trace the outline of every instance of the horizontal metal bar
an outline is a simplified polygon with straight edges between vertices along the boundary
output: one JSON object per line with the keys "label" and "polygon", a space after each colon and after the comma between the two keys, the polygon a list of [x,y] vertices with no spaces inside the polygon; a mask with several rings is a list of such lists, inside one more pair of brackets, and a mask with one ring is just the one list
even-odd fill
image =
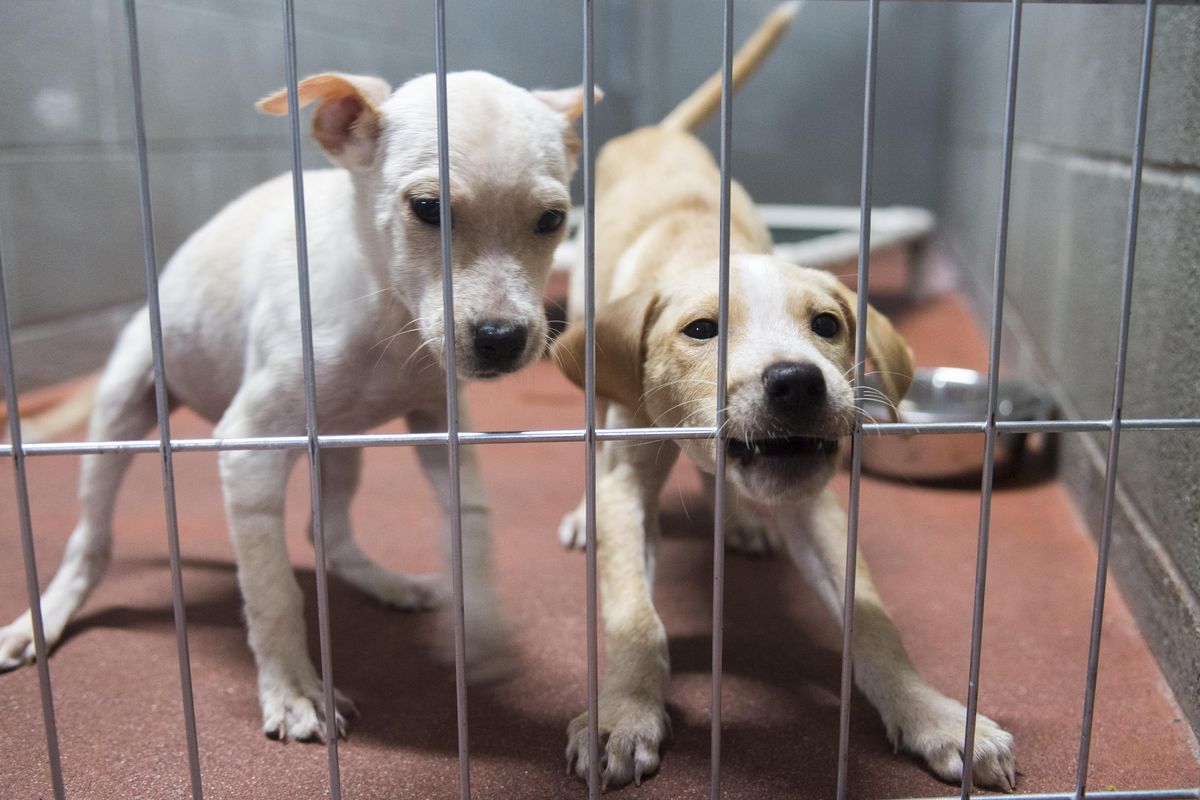
{"label": "horizontal metal bar", "polygon": [[[169,446],[176,452],[289,449],[305,449],[309,437],[297,435],[270,437],[172,439]],[[158,440],[129,440],[125,441],[32,443],[23,445],[26,456],[105,454],[122,452],[157,453],[160,447]],[[448,440],[447,433],[433,433],[320,435],[317,440],[321,447],[342,448],[444,445]],[[546,429],[526,431],[460,432],[459,438],[462,445],[585,442],[585,429]],[[596,430],[596,441],[659,441],[712,438],[717,430],[712,427],[683,427],[679,428],[621,428]],[[863,433],[878,435],[941,435],[984,432],[986,423],[981,421],[938,423],[864,423]],[[1079,433],[1111,430],[1110,420],[1053,420],[1049,421],[1006,421],[995,423],[1000,433]],[[1121,420],[1122,431],[1200,430],[1200,419],[1140,418]],[[0,457],[12,457],[12,444],[0,444]]]}
{"label": "horizontal metal bar", "polygon": [[[1124,5],[1143,6],[1146,0],[1023,0],[1024,3],[1051,5],[1090,5],[1105,6]],[[1012,0],[881,0],[881,2],[937,2],[949,4],[1010,4]],[[1193,5],[1197,0],[1158,0],[1158,5]],[[808,2],[821,3],[866,2],[866,0],[808,0]],[[1018,797],[1018,795],[1009,795],[1009,797]]]}
{"label": "horizontal metal bar", "polygon": [[[1083,797],[1095,800],[1200,800],[1200,788],[1182,788],[1178,789],[1112,791],[1087,792]],[[1072,800],[1075,795],[1073,791],[1057,793],[1018,793],[1001,795],[1006,800]],[[905,800],[959,800],[958,795],[941,797],[909,798]]]}

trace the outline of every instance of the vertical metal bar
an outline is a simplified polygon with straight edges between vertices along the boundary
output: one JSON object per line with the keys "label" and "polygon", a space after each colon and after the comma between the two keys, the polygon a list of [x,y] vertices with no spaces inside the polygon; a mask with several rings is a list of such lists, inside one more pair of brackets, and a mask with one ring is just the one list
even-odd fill
{"label": "vertical metal bar", "polygon": [[836,798],[845,800],[848,788],[850,706],[853,686],[853,629],[861,473],[861,450],[863,415],[862,389],[865,378],[866,338],[868,303],[872,179],[879,0],[870,0],[868,22],[861,168],[859,257],[858,266],[854,379],[857,413],[851,440],[851,470],[849,499],[847,513],[847,546],[843,601],[843,629]]}
{"label": "vertical metal bar", "polygon": [[465,616],[462,553],[462,538],[459,457],[460,449],[452,274],[452,209],[449,160],[445,13],[445,0],[435,0],[436,103],[438,134],[440,234],[441,273],[443,293],[443,342],[447,409],[448,458],[450,501],[450,535],[454,608],[455,665],[460,793],[463,800],[470,800],[468,713],[465,673]]}
{"label": "vertical metal bar", "polygon": [[48,660],[48,649],[45,640],[31,519],[15,372],[11,342],[11,333],[2,262],[0,262],[0,350],[4,363],[4,389],[9,421],[9,431],[12,448],[14,478],[21,542],[35,653],[53,793],[56,800],[64,800],[65,792]]}
{"label": "vertical metal bar", "polygon": [[726,489],[726,463],[727,441],[724,429],[727,417],[727,382],[728,358],[732,128],[733,77],[732,70],[733,0],[723,0],[722,85],[720,116],[720,163],[719,260],[718,290],[719,294],[717,368],[713,553],[712,669],[710,733],[710,800],[717,800],[720,796],[720,777],[722,730],[723,631],[724,599]]}
{"label": "vertical metal bar", "polygon": [[305,388],[307,447],[309,466],[312,529],[315,557],[321,668],[325,707],[327,756],[332,800],[341,800],[341,791],[338,752],[337,710],[333,678],[327,572],[323,523],[320,450],[317,438],[317,422],[315,365],[312,336],[312,319],[301,143],[294,5],[294,0],[284,0],[285,58],[291,145],[294,208],[303,365]]}
{"label": "vertical metal bar", "polygon": [[125,4],[133,106],[133,132],[138,165],[139,193],[147,300],[153,359],[155,397],[168,543],[173,608],[190,779],[193,800],[202,800],[203,794],[194,705],[180,552],[173,457],[162,336],[162,329],[146,138],[135,0],[126,0]]}
{"label": "vertical metal bar", "polygon": [[994,453],[997,433],[996,422],[1001,345],[1012,160],[1022,4],[1021,0],[1012,0],[1003,147],[1002,179],[994,273],[992,319],[989,356],[987,416],[986,420],[974,597],[966,719],[964,736],[961,796],[964,800],[970,797],[973,786],[974,741],[977,719],[983,625],[994,469]]}
{"label": "vertical metal bar", "polygon": [[595,200],[593,134],[593,115],[595,98],[593,12],[593,0],[583,0],[583,79],[585,92],[582,126],[583,150],[583,224],[585,357],[584,370],[585,387],[585,504],[586,582],[588,749],[589,753],[588,792],[590,800],[598,800],[601,792],[599,761],[598,697],[599,693],[598,658],[596,503],[595,312]]}
{"label": "vertical metal bar", "polygon": [[1132,160],[1130,194],[1127,217],[1127,240],[1124,258],[1121,315],[1114,380],[1110,435],[1107,457],[1102,523],[1099,541],[1092,618],[1075,792],[1076,799],[1081,800],[1085,791],[1088,770],[1109,555],[1114,510],[1115,492],[1131,310],[1141,184],[1150,80],[1156,4],[1155,0],[1146,0],[1142,56],[1135,138]]}

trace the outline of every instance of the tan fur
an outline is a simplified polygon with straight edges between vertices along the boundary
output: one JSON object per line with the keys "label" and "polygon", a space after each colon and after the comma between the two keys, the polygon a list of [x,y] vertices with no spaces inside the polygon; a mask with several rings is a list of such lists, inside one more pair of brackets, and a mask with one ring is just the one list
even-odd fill
{"label": "tan fur", "polygon": [[[598,157],[596,235],[596,373],[598,394],[609,400],[607,427],[716,425],[716,339],[686,335],[691,322],[718,319],[717,278],[720,174],[707,148],[679,126],[693,127],[713,102],[693,97],[666,119],[673,122],[632,132],[609,143]],[[852,432],[856,399],[848,377],[853,372],[856,296],[828,274],[773,259],[769,235],[745,190],[733,182],[731,200],[727,429],[731,441],[838,440]],[[604,740],[601,773],[606,786],[635,782],[658,769],[660,747],[671,729],[663,702],[669,677],[666,634],[652,601],[658,527],[658,494],[680,450],[706,473],[716,469],[716,443],[709,438],[653,447],[603,446],[597,474],[597,559],[605,626],[606,670],[597,720]],[[766,532],[737,537],[759,549],[780,540],[840,620],[846,548],[846,517],[826,484],[836,468],[836,444],[783,459],[727,457],[727,477],[737,494],[732,523]],[[853,643],[858,686],[880,712],[892,742],[920,756],[937,775],[950,782],[960,778],[965,708],[922,682],[859,559]],[[888,400],[898,404],[912,380],[913,361],[907,345],[884,316],[871,309],[867,319],[867,349]],[[985,717],[978,718],[974,774],[977,784],[1011,790],[1016,785],[1011,736]],[[765,388],[771,368],[801,364],[820,375],[824,396],[782,421]],[[572,326],[553,347],[559,364],[572,380],[581,384],[586,339],[574,306]],[[568,725],[567,762],[581,778],[588,776],[587,713]],[[755,38],[755,57],[735,63],[757,65],[786,25],[777,12]],[[583,545],[583,505],[564,519],[559,536],[569,545]],[[820,336],[813,328],[819,314],[837,320],[836,334]]]}

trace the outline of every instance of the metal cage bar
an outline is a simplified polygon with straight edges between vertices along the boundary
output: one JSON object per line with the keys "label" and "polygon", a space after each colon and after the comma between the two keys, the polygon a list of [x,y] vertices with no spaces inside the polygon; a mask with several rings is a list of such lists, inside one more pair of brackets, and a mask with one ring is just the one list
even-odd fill
{"label": "metal cage bar", "polygon": [[312,319],[300,126],[300,107],[298,87],[294,0],[284,0],[284,47],[291,149],[291,159],[302,352],[305,392],[306,434],[305,442],[309,467],[312,542],[314,551],[322,687],[324,696],[327,757],[331,799],[341,800],[341,789],[338,750],[337,708],[332,670],[332,647],[329,617],[328,583],[322,508],[321,464],[317,422],[315,361],[313,349]]}
{"label": "metal cage bar", "polygon": [[1003,140],[1002,173],[994,273],[992,315],[989,352],[987,408],[974,592],[965,726],[962,759],[961,799],[968,800],[973,788],[974,749],[977,719],[981,656],[994,472],[994,455],[997,436],[996,421],[1000,364],[1012,163],[1019,56],[1022,0],[1012,0]]}
{"label": "metal cage bar", "polygon": [[[175,438],[170,441],[173,452],[188,452],[306,448],[308,439],[302,436],[265,436],[260,437],[200,438]],[[110,441],[29,443],[21,447],[24,456],[44,456],[123,452],[156,453],[160,444],[153,440],[115,440]],[[538,429],[526,431],[467,431],[459,433],[458,438],[463,445],[585,442],[586,429]],[[338,434],[317,436],[321,448],[432,446],[445,444],[449,438],[445,432],[395,434]],[[597,428],[596,441],[659,441],[713,438],[716,427],[681,427],[677,428]],[[941,423],[863,423],[863,433],[876,435],[943,435],[985,432],[985,420]],[[998,433],[1062,433],[1103,432],[1113,429],[1110,420],[1084,420],[1050,421],[996,421]],[[1118,427],[1124,431],[1200,430],[1200,418],[1123,418]],[[13,457],[15,447],[10,443],[0,444],[0,457]]]}
{"label": "metal cage bar", "polygon": [[596,447],[595,280],[595,208],[593,116],[595,103],[594,50],[594,20],[592,0],[583,0],[583,74],[584,98],[582,128],[583,168],[582,173],[584,214],[582,224],[584,279],[585,360],[584,365],[585,529],[586,630],[588,749],[589,756],[588,793],[590,800],[598,800],[602,790],[600,775],[599,690],[598,659],[596,499]]}
{"label": "metal cage bar", "polygon": [[1107,577],[1108,560],[1111,541],[1120,438],[1120,420],[1122,416],[1133,287],[1142,171],[1145,141],[1156,5],[1155,0],[1146,0],[1135,138],[1132,156],[1130,193],[1127,216],[1126,247],[1124,256],[1121,313],[1113,388],[1111,424],[1107,456],[1101,531],[1099,537],[1093,608],[1076,780],[1075,799],[1084,797],[1087,779]]}
{"label": "metal cage bar", "polygon": [[453,610],[457,727],[460,794],[463,800],[470,800],[470,789],[468,713],[465,673],[465,603],[464,598],[459,457],[460,452],[458,391],[457,385],[452,268],[452,205],[449,162],[447,76],[446,57],[445,0],[435,0],[435,40],[437,128],[438,139],[440,248],[443,309],[443,344],[447,414],[447,442],[451,565],[454,606]]}
{"label": "metal cage bar", "polygon": [[846,800],[848,785],[850,707],[853,688],[853,634],[862,459],[862,439],[864,431],[863,391],[867,351],[866,334],[868,307],[873,150],[878,40],[879,0],[870,0],[868,11],[867,46],[863,119],[859,246],[854,367],[854,385],[856,414],[851,439],[851,467],[847,517],[846,563],[843,592],[842,647],[836,794],[837,800]]}
{"label": "metal cage bar", "polygon": [[48,658],[41,607],[25,461],[25,448],[23,444],[11,339],[11,331],[2,259],[0,259],[0,354],[3,358],[3,376],[11,445],[6,449],[13,460],[14,483],[31,624],[52,787],[55,800],[65,800],[65,790]]}
{"label": "metal cage bar", "polygon": [[723,635],[725,562],[726,468],[727,440],[723,434],[727,416],[727,383],[728,361],[731,188],[733,78],[732,57],[733,0],[723,0],[722,78],[720,116],[720,173],[718,283],[718,334],[716,392],[713,546],[712,663],[710,714],[710,800],[719,800],[722,723]]}
{"label": "metal cage bar", "polygon": [[136,0],[126,0],[125,8],[132,95],[134,141],[138,168],[138,182],[148,314],[151,337],[156,418],[159,430],[159,441],[173,609],[192,800],[202,800],[203,792],[193,694],[181,561],[173,459],[164,355],[155,240],[145,125],[136,7]]}

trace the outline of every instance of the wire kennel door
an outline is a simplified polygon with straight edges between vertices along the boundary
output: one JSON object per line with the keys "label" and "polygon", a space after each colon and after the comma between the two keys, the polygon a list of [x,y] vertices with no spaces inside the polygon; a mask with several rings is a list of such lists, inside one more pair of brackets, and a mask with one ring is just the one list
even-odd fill
{"label": "wire kennel door", "polygon": [[[459,795],[470,797],[458,453],[463,444],[578,442],[585,446],[587,670],[590,751],[589,797],[600,794],[598,708],[598,620],[596,587],[596,444],[603,442],[718,438],[714,533],[710,797],[720,798],[725,487],[723,438],[716,437],[724,421],[728,342],[726,325],[721,325],[718,341],[718,394],[715,427],[599,429],[596,426],[594,248],[594,121],[595,102],[593,0],[582,0],[585,363],[584,427],[519,432],[466,432],[459,429],[450,266],[451,202],[442,202],[441,249],[448,430],[429,434],[319,435],[317,421],[300,130],[293,0],[283,2],[307,431],[305,436],[178,440],[170,435],[135,0],[125,0],[146,285],[153,351],[158,440],[23,444],[2,263],[0,263],[0,352],[8,407],[11,445],[0,445],[0,455],[11,458],[52,788],[56,800],[66,798],[37,578],[25,461],[27,457],[89,453],[159,453],[192,800],[204,797],[192,690],[172,458],[176,452],[300,448],[308,454],[320,645],[326,719],[335,719],[327,572],[322,531],[321,450],[344,447],[446,446],[451,476],[451,576],[454,596]],[[985,434],[967,698],[967,723],[964,731],[962,799],[971,795],[993,481],[993,455],[998,433],[1110,433],[1075,788],[1051,794],[1010,795],[1031,800],[1084,797],[1110,800],[1200,798],[1200,787],[1175,790],[1086,792],[1121,431],[1200,430],[1200,418],[1127,419],[1122,414],[1156,0],[1146,0],[1132,173],[1127,215],[1123,284],[1111,417],[1050,422],[997,422],[997,378],[999,369],[1022,0],[1012,0],[1003,147],[1003,163],[989,338],[988,405],[985,420],[941,424],[866,423],[860,415],[852,434],[838,754],[837,800],[848,796],[849,714],[853,671],[851,646],[861,481],[861,443],[864,434]],[[870,0],[863,112],[857,318],[867,317],[879,0]],[[728,318],[733,0],[723,0],[719,318]],[[440,197],[450,200],[447,136],[445,0],[434,0]],[[327,737],[329,796],[342,798],[337,736]],[[857,326],[855,384],[861,388],[864,377],[865,325]]]}

